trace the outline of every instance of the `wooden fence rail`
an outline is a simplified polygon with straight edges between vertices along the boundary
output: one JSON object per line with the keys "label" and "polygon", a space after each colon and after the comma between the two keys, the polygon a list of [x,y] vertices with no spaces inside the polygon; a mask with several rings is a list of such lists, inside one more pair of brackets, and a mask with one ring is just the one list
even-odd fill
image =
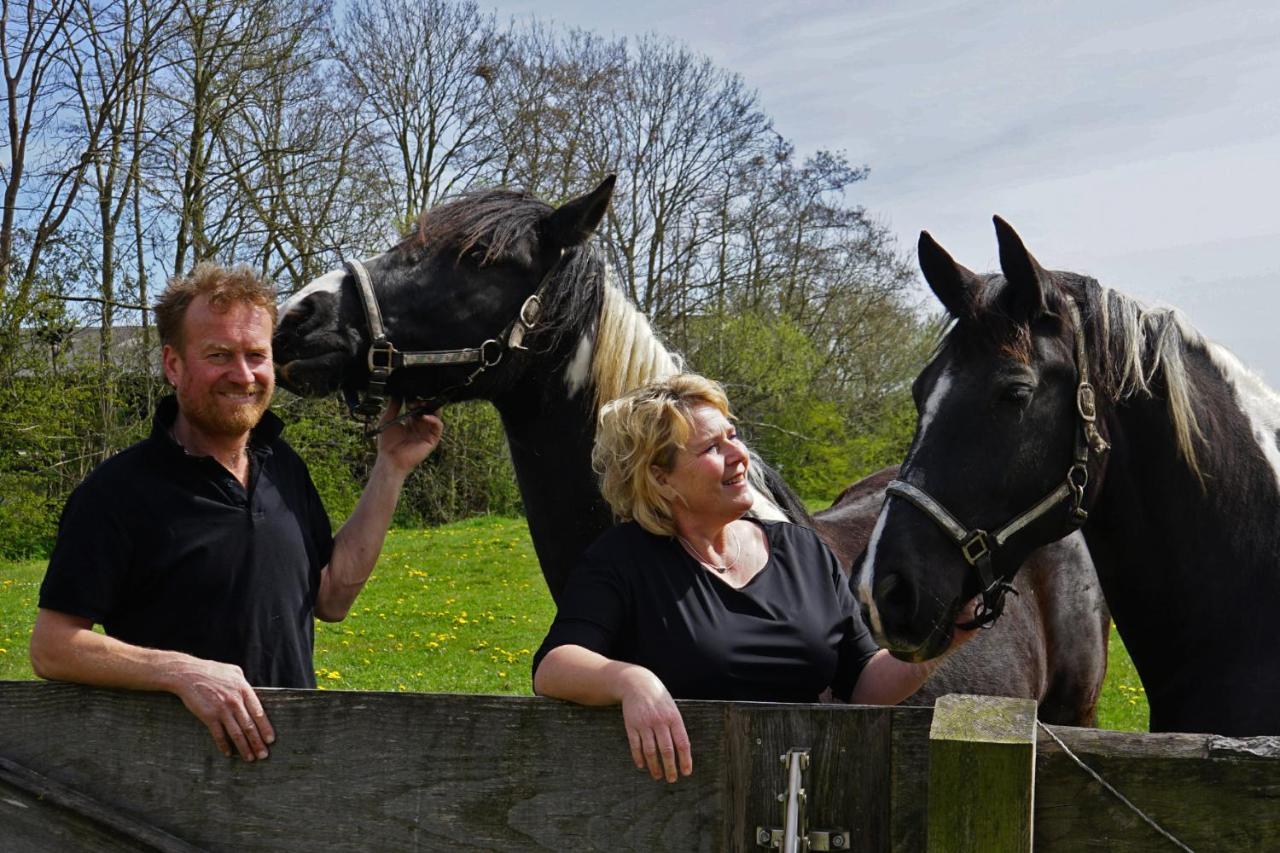
{"label": "wooden fence rail", "polygon": [[[654,782],[630,764],[618,710],[582,708],[548,700],[511,697],[263,690],[263,703],[279,736],[269,760],[250,764],[220,756],[204,728],[173,697],[33,682],[0,682],[0,851],[91,850],[589,850],[756,851],[760,832],[783,827],[778,795],[787,785],[779,757],[794,747],[808,750],[805,813],[808,832],[847,831],[831,849],[870,851],[960,850],[941,833],[951,832],[971,849],[1025,851],[1031,814],[1036,850],[1157,850],[1176,849],[1078,767],[1043,730],[1037,735],[1019,701],[950,697],[940,704],[933,741],[934,709],[680,702],[694,747],[694,775],[671,786]],[[1194,850],[1280,850],[1280,747],[1269,739],[1235,741],[1188,735],[1150,736],[1055,728],[1053,734]],[[987,827],[1008,827],[981,844],[965,810],[980,807]]]}

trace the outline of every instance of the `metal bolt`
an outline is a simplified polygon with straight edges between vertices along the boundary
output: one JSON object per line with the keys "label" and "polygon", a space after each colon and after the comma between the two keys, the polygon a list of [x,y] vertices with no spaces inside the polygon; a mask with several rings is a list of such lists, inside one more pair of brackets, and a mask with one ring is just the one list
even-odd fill
{"label": "metal bolt", "polygon": [[757,841],[759,845],[770,845],[771,837],[769,830],[760,827],[757,832]]}
{"label": "metal bolt", "polygon": [[832,848],[840,849],[845,846],[845,837],[843,833],[836,833],[831,837],[830,841]]}
{"label": "metal bolt", "polygon": [[780,793],[778,793],[776,798],[778,803],[785,803],[787,799],[787,795],[784,791]]}

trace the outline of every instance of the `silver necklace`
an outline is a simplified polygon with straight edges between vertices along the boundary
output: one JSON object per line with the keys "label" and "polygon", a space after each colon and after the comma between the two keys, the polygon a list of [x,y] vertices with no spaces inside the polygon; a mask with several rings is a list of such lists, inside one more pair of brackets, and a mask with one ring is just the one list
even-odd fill
{"label": "silver necklace", "polygon": [[723,575],[735,566],[740,556],[741,544],[740,540],[730,528],[730,536],[733,540],[734,548],[734,556],[723,564],[717,564],[704,560],[687,540],[675,533],[676,537],[690,555],[701,565]]}

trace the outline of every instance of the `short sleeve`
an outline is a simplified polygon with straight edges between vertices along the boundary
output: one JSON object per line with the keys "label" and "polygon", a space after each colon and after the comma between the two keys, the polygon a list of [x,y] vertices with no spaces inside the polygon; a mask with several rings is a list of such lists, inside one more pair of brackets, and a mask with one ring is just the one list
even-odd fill
{"label": "short sleeve", "polygon": [[60,519],[57,539],[39,594],[39,607],[86,618],[101,625],[123,602],[128,580],[128,570],[133,558],[131,541],[117,503],[98,493],[92,483],[84,483],[71,494]]}
{"label": "short sleeve", "polygon": [[564,645],[578,645],[607,657],[616,658],[619,639],[633,604],[633,596],[616,560],[592,548],[572,572],[553,624],[533,660],[532,672],[536,672],[542,660],[553,648]]}
{"label": "short sleeve", "polygon": [[839,608],[844,617],[844,632],[837,649],[837,669],[831,686],[833,695],[841,701],[848,702],[864,668],[879,649],[861,616],[861,609],[850,587],[850,581],[840,568],[837,560],[829,549],[823,546],[822,550],[830,564],[829,568]]}

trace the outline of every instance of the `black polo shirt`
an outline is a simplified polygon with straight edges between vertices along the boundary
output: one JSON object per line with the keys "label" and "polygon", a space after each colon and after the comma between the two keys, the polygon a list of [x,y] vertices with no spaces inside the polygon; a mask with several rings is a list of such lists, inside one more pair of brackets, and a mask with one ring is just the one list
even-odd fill
{"label": "black polo shirt", "polygon": [[175,397],[166,397],[158,406],[150,437],[100,464],[70,496],[60,521],[58,537],[40,593],[38,606],[94,620],[111,636],[134,645],[185,652],[200,658],[238,664],[254,686],[314,687],[313,616],[321,569],[329,562],[332,548],[331,525],[303,462],[281,437],[283,423],[269,411],[251,433],[249,489],[212,458],[189,456],[169,435],[178,410]]}
{"label": "black polo shirt", "polygon": [[574,644],[613,659],[639,664],[655,674],[674,698],[813,703],[828,686],[836,698],[847,702],[865,666],[878,649],[862,621],[859,608],[835,557],[810,529],[789,523],[759,522],[768,541],[769,557],[765,566],[741,589],[733,588],[697,563],[673,537],[656,536],[632,521],[609,529],[590,546],[570,577],[554,623],[533,661],[533,672],[552,647]]}

